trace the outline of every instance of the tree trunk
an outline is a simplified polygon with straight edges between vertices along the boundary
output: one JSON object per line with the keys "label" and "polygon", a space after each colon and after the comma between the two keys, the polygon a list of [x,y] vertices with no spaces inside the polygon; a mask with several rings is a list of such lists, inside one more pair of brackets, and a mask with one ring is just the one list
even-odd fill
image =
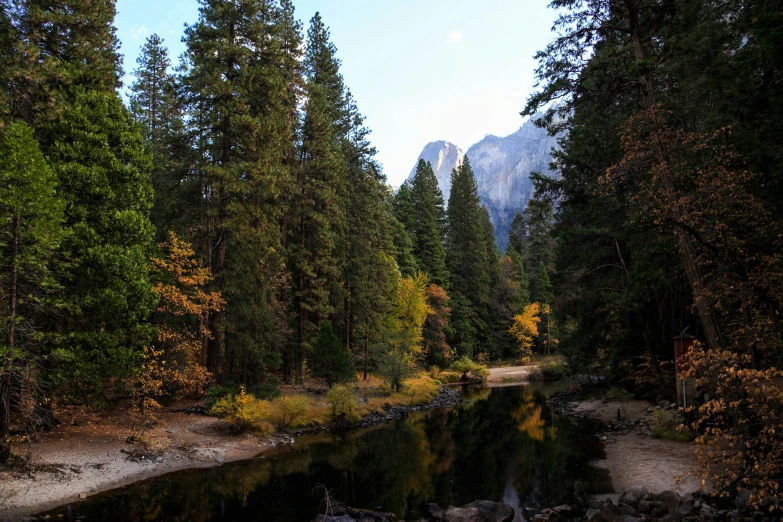
{"label": "tree trunk", "polygon": [[[703,287],[701,275],[695,260],[696,256],[689,238],[685,230],[677,227],[675,231],[678,241],[681,260],[686,272],[700,319],[710,348],[718,351],[721,346],[719,328],[706,303],[700,294]],[[647,74],[640,74],[639,79],[640,89],[644,108],[648,113],[648,119],[651,125],[656,146],[656,160],[661,165],[668,164],[666,151],[660,141],[660,131],[655,104],[654,94]],[[634,51],[634,57],[637,62],[642,62],[645,58],[640,25],[638,7],[634,1],[627,1],[626,6],[629,19],[631,40]],[[671,204],[676,201],[674,185],[670,176],[663,170],[662,178],[664,192]],[[678,213],[674,210],[673,221],[678,222]]]}
{"label": "tree trunk", "polygon": [[12,231],[13,237],[11,251],[11,275],[8,290],[9,294],[8,317],[6,344],[10,352],[7,358],[3,363],[2,373],[0,377],[0,462],[4,461],[11,457],[10,444],[8,440],[10,427],[11,403],[12,374],[15,343],[15,327],[18,281],[19,229],[20,215],[16,214],[13,219]]}

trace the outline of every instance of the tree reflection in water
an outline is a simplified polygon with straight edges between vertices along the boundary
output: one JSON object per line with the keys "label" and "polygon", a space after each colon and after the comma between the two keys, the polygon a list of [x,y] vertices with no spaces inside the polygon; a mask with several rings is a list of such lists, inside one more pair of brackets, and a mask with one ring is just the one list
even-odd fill
{"label": "tree reflection in water", "polygon": [[587,463],[600,455],[591,426],[554,416],[539,388],[527,387],[464,389],[465,403],[459,408],[415,414],[403,421],[357,430],[301,436],[293,447],[283,447],[266,454],[266,458],[227,465],[214,469],[179,472],[90,498],[84,502],[52,511],[50,515],[64,514],[67,521],[83,515],[89,520],[121,521],[162,520],[194,522],[220,520],[273,520],[283,522],[312,521],[319,508],[319,498],[311,492],[316,483],[325,484],[335,497],[353,506],[395,512],[399,519],[418,519],[431,501],[443,506],[459,505],[478,499],[503,500],[521,505],[550,506],[574,501],[575,488],[588,492],[608,487],[608,476]]}

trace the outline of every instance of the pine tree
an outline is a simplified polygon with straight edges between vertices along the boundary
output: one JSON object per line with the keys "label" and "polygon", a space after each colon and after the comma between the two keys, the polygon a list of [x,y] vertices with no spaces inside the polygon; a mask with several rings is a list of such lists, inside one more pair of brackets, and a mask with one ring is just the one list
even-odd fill
{"label": "pine tree", "polygon": [[354,368],[351,353],[336,335],[330,322],[324,321],[321,325],[314,345],[309,357],[309,363],[313,376],[325,379],[330,389],[333,384],[352,379],[354,372]]}
{"label": "pine tree", "polygon": [[8,441],[10,412],[24,401],[39,401],[41,397],[23,396],[23,389],[35,388],[25,385],[36,378],[44,347],[41,341],[42,319],[45,308],[52,305],[53,292],[57,286],[50,273],[50,264],[62,238],[63,203],[57,192],[57,178],[49,166],[33,136],[32,128],[21,122],[16,122],[7,127],[0,149],[0,286],[5,294],[0,312],[0,420],[0,463],[5,461],[11,456]]}
{"label": "pine tree", "polygon": [[452,171],[452,186],[447,213],[448,222],[446,251],[447,255],[447,264],[450,274],[450,287],[452,302],[452,315],[453,337],[451,344],[462,355],[471,356],[486,338],[487,330],[486,316],[488,308],[491,278],[488,256],[485,223],[482,218],[481,205],[476,182],[467,156],[462,165]]}
{"label": "pine tree", "polygon": [[63,288],[56,344],[73,359],[65,368],[65,376],[79,376],[79,384],[84,391],[96,390],[103,380],[113,376],[126,375],[136,367],[144,345],[149,343],[152,332],[147,320],[156,302],[147,271],[147,255],[153,232],[149,217],[152,192],[149,180],[149,158],[144,152],[142,138],[116,91],[120,83],[120,60],[114,26],[115,4],[108,0],[77,0],[69,3],[29,0],[20,3],[18,28],[24,34],[19,43],[23,64],[31,72],[17,78],[20,93],[24,93],[18,105],[19,117],[32,124],[42,150],[58,177],[60,193],[65,202],[65,225],[69,230],[56,266],[56,276]]}
{"label": "pine tree", "polygon": [[262,0],[202,1],[198,22],[185,30],[186,66],[182,75],[180,89],[188,115],[187,137],[196,157],[185,183],[194,200],[196,223],[189,228],[214,277],[211,290],[221,291],[226,301],[225,309],[209,311],[208,326],[213,335],[206,347],[207,368],[215,374],[224,365],[227,372],[239,372],[241,381],[263,380],[267,370],[278,365],[286,334],[284,298],[288,282],[284,265],[280,222],[284,201],[292,195],[293,141],[296,125],[297,43],[290,10]]}
{"label": "pine tree", "polygon": [[[539,263],[543,263],[548,272],[554,272],[555,266],[555,242],[553,233],[554,219],[554,208],[552,200],[547,197],[535,197],[529,201],[524,211],[525,234],[525,252],[524,261],[529,270],[536,270]],[[528,275],[531,280],[535,280],[536,272],[529,272]]]}
{"label": "pine tree", "polygon": [[445,261],[445,250],[443,244],[445,214],[443,207],[443,197],[431,165],[420,158],[410,189],[410,199],[412,207],[411,226],[410,232],[413,239],[413,251],[418,263],[419,268],[425,272],[433,283],[442,286],[447,285],[448,277]]}
{"label": "pine tree", "polygon": [[183,124],[176,110],[175,88],[174,79],[169,73],[170,62],[167,49],[163,45],[163,41],[156,33],[148,37],[137,60],[138,67],[133,73],[135,80],[130,89],[130,111],[141,128],[147,151],[152,155],[152,168],[151,177],[155,194],[151,218],[157,228],[158,236],[162,239],[173,226],[180,211],[178,203],[178,174],[170,163],[172,143]]}
{"label": "pine tree", "polygon": [[508,249],[512,249],[515,251],[524,259],[527,254],[526,231],[525,219],[521,213],[517,212],[514,217],[509,231],[508,244]]}
{"label": "pine tree", "polygon": [[533,300],[542,304],[546,304],[550,305],[553,303],[554,299],[553,289],[549,278],[547,269],[543,262],[540,262],[537,268],[537,273],[534,287]]}
{"label": "pine tree", "polygon": [[289,250],[293,278],[296,325],[296,345],[294,364],[297,381],[301,383],[303,356],[312,348],[319,325],[335,311],[336,302],[332,300],[332,293],[340,275],[340,261],[337,247],[345,230],[344,197],[347,169],[342,139],[347,135],[347,112],[345,90],[334,45],[329,41],[329,33],[317,12],[308,30],[304,67],[307,95],[300,150],[301,167],[297,179],[297,203],[292,217],[293,235]]}

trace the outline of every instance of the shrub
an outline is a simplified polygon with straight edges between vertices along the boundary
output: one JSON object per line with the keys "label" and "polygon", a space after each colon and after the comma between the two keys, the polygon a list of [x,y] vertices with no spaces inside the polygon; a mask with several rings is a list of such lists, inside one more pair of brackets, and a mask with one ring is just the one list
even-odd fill
{"label": "shrub", "polygon": [[658,424],[653,430],[651,434],[652,438],[664,439],[687,442],[693,440],[693,436],[690,431],[684,429],[680,429],[674,419],[672,412],[667,410],[658,409],[653,412]]}
{"label": "shrub", "polygon": [[536,380],[546,380],[550,381],[559,380],[566,378],[568,374],[567,367],[563,361],[559,360],[547,360],[540,363],[531,370],[530,378]]}
{"label": "shrub", "polygon": [[606,397],[611,400],[622,402],[628,401],[634,399],[634,394],[622,388],[617,387],[613,387],[607,392]]}
{"label": "shrub", "polygon": [[257,399],[250,394],[246,393],[244,386],[240,386],[238,394],[228,394],[217,400],[210,410],[210,412],[222,418],[228,422],[231,430],[237,433],[252,430],[262,436],[267,436],[274,432],[274,428],[266,419],[269,413],[268,403]]}
{"label": "shrub", "polygon": [[453,371],[446,371],[439,373],[438,378],[441,382],[450,383],[457,382],[461,380],[461,374],[457,372]]}
{"label": "shrub", "polygon": [[324,378],[330,388],[335,383],[347,381],[354,376],[354,368],[351,354],[347,347],[337,337],[330,322],[324,321],[320,327],[316,344],[311,355],[311,372],[314,377]]}
{"label": "shrub", "polygon": [[327,394],[327,401],[331,406],[332,411],[331,414],[332,418],[337,418],[343,416],[346,420],[351,421],[358,420],[359,416],[358,411],[359,406],[355,392],[351,387],[344,385],[336,385],[331,388]]}
{"label": "shrub", "polygon": [[302,395],[294,395],[292,396],[283,396],[273,400],[270,404],[270,412],[268,418],[279,429],[295,428],[306,425],[316,420],[308,417],[309,404],[306,397]]}
{"label": "shrub", "polygon": [[461,375],[461,380],[481,381],[485,380],[489,373],[486,366],[476,363],[466,356],[464,356],[452,364],[451,369]]}

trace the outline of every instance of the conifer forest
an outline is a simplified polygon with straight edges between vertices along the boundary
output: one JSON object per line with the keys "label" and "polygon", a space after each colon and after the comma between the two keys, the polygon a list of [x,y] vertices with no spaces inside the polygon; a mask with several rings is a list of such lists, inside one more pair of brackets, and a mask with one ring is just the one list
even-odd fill
{"label": "conifer forest", "polygon": [[[719,499],[742,494],[749,509],[774,518],[783,506],[783,422],[783,4],[778,0],[550,0],[558,20],[536,57],[535,87],[516,110],[557,139],[550,172],[528,172],[535,193],[511,223],[506,248],[501,252],[468,155],[452,171],[447,199],[432,164],[420,158],[411,177],[397,189],[388,181],[362,113],[346,82],[327,20],[317,13],[304,25],[292,0],[199,0],[198,19],[183,29],[184,54],[172,56],[159,34],[148,35],[135,64],[121,61],[114,0],[0,0],[0,470],[27,466],[39,438],[62,428],[61,417],[72,408],[119,414],[126,419],[128,442],[143,453],[162,414],[185,403],[221,420],[231,432],[267,437],[339,423],[362,423],[380,410],[441,400],[447,384],[486,381],[498,367],[531,367],[538,378],[568,381],[581,390],[607,390],[626,400],[676,403],[676,417],[695,453],[695,475]],[[675,364],[675,346],[687,339],[690,347]]]}

